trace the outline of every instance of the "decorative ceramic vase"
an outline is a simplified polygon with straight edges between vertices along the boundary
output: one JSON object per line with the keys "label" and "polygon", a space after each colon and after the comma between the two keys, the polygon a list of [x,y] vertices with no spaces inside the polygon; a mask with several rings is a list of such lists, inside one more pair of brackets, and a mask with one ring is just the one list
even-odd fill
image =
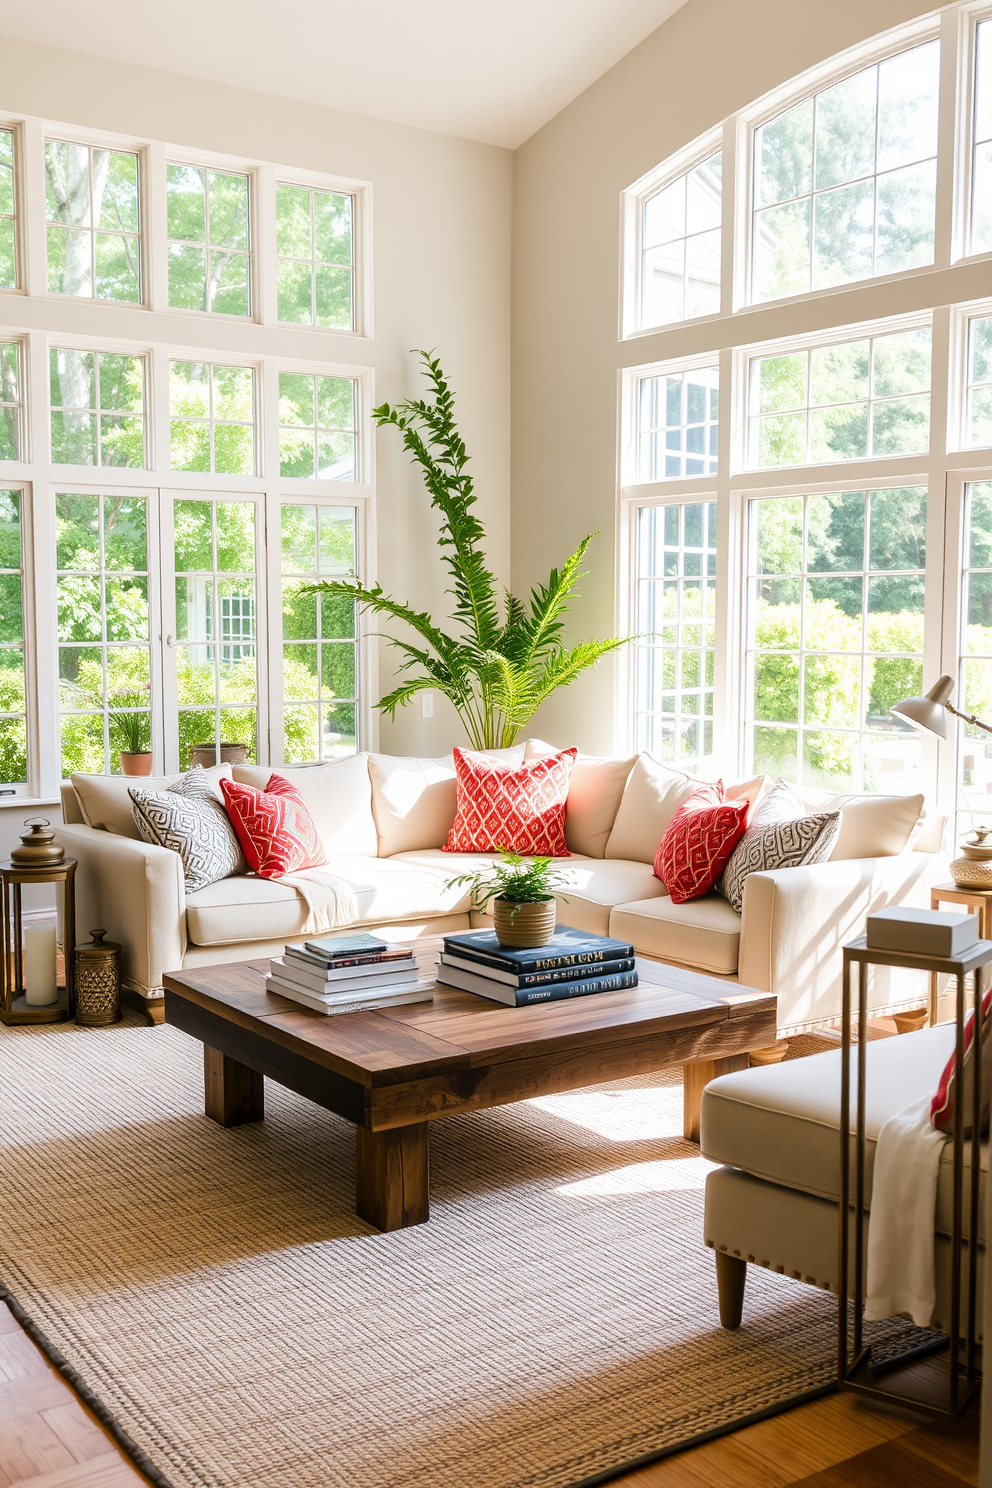
{"label": "decorative ceramic vase", "polygon": [[228,763],[233,766],[247,763],[250,746],[239,743],[222,742],[218,748],[213,744],[205,744],[192,747],[190,753],[190,767],[201,766],[206,769],[214,766],[219,763]]}
{"label": "decorative ceramic vase", "polygon": [[492,901],[496,936],[501,946],[518,949],[537,947],[548,943],[555,932],[557,902],[553,897],[543,900],[519,903],[497,898]]}
{"label": "decorative ceramic vase", "polygon": [[131,752],[120,751],[118,756],[123,775],[132,777],[141,776],[150,776],[152,772],[152,752],[148,750]]}
{"label": "decorative ceramic vase", "polygon": [[981,827],[973,830],[970,841],[965,840],[959,844],[963,855],[950,863],[951,875],[956,885],[964,889],[992,890],[992,842],[986,842],[986,838],[992,835],[992,827]]}
{"label": "decorative ceramic vase", "polygon": [[76,1022],[82,1026],[101,1027],[121,1021],[120,992],[120,944],[105,941],[105,929],[93,929],[91,933],[91,941],[76,947]]}

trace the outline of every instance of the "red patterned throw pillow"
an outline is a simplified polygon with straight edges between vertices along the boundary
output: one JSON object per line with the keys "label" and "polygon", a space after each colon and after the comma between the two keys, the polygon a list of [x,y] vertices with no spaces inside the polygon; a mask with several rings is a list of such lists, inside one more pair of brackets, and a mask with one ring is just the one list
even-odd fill
{"label": "red patterned throw pillow", "polygon": [[708,893],[720,877],[733,851],[746,829],[750,804],[747,799],[726,800],[722,782],[701,785],[678,809],[665,831],[657,851],[654,863],[654,876],[664,883],[674,903],[681,903]]}
{"label": "red patterned throw pillow", "polygon": [[[965,1043],[963,1092],[956,1071],[956,1051],[951,1053],[930,1106],[930,1121],[935,1129],[949,1133],[953,1131],[955,1105],[956,1099],[964,1097],[963,1123],[965,1135],[970,1135],[973,1115],[974,1043],[974,1011],[966,1020],[964,1037]],[[988,1126],[992,1091],[992,988],[988,988],[982,998],[981,1071],[980,1076],[982,1091],[981,1128],[983,1133]]]}
{"label": "red patterned throw pillow", "polygon": [[575,747],[510,768],[484,755],[455,747],[453,752],[456,774],[457,810],[444,849],[449,852],[487,852],[505,848],[521,854],[554,857],[570,856],[564,830],[565,806],[570,777],[579,751]]}
{"label": "red patterned throw pillow", "polygon": [[296,786],[283,777],[272,774],[265,791],[224,778],[220,782],[229,816],[250,869],[262,878],[275,879],[286,874],[325,863],[327,855],[310,812]]}

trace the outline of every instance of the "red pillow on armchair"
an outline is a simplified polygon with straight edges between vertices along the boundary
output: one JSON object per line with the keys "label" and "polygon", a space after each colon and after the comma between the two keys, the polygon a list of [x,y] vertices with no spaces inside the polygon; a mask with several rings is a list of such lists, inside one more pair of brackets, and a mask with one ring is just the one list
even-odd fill
{"label": "red pillow on armchair", "polygon": [[746,829],[750,805],[747,799],[727,800],[722,782],[700,785],[679,807],[661,839],[654,862],[654,875],[665,884],[674,903],[681,903],[708,893],[720,877],[733,851]]}
{"label": "red pillow on armchair", "polygon": [[575,747],[515,766],[504,765],[483,754],[466,751],[456,746],[453,751],[456,774],[456,815],[443,850],[451,853],[488,852],[503,848],[525,855],[556,857],[570,856],[564,832],[565,806],[571,774],[579,751]]}

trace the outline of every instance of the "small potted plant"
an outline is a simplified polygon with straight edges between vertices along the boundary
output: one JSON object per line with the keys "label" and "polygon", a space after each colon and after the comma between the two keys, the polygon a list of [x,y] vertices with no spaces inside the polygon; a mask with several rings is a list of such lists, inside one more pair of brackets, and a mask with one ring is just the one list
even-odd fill
{"label": "small potted plant", "polygon": [[569,883],[569,879],[553,866],[556,860],[546,857],[527,858],[506,849],[499,849],[502,859],[481,870],[461,875],[449,881],[448,887],[469,885],[472,906],[480,912],[486,912],[491,903],[496,935],[500,945],[510,948],[526,948],[544,945],[550,941],[555,931],[557,905],[554,890]]}
{"label": "small potted plant", "polygon": [[149,716],[147,710],[149,702],[148,691],[120,690],[112,694],[110,701],[113,705],[108,712],[110,726],[118,743],[118,755],[122,773],[126,776],[150,776],[152,772],[152,753],[149,747]]}

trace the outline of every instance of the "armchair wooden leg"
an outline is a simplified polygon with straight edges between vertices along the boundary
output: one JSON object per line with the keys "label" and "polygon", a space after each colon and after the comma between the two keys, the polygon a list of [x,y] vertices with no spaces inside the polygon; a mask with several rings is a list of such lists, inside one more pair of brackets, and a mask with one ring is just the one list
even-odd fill
{"label": "armchair wooden leg", "polygon": [[747,1269],[747,1263],[739,1257],[718,1250],[715,1255],[720,1317],[721,1326],[728,1330],[736,1330],[741,1325]]}

